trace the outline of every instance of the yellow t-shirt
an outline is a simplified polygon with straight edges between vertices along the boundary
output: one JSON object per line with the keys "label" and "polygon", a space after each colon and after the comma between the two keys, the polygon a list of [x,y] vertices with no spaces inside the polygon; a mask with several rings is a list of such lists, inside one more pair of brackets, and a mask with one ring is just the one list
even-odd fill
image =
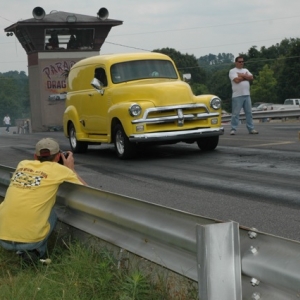
{"label": "yellow t-shirt", "polygon": [[75,173],[70,169],[55,162],[40,162],[37,160],[23,160],[18,165],[13,175],[4,200],[0,206],[0,239],[11,241],[28,243],[37,242],[43,240],[49,232],[50,226],[48,221],[51,210],[55,203],[56,199],[56,193],[60,184],[66,181],[79,184],[82,184]]}

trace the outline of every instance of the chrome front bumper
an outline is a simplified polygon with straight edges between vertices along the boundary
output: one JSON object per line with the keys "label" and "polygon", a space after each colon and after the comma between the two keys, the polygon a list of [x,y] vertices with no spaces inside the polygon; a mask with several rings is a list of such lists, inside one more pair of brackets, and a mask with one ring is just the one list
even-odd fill
{"label": "chrome front bumper", "polygon": [[224,135],[224,127],[219,127],[217,128],[204,128],[200,129],[176,131],[162,132],[147,133],[135,134],[129,136],[130,143],[131,142],[152,142],[175,141],[196,140],[204,137]]}

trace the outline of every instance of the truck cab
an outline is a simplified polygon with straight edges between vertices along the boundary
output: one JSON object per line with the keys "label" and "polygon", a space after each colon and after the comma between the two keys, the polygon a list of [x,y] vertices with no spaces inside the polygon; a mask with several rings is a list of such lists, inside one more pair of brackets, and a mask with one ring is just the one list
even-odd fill
{"label": "truck cab", "polygon": [[299,106],[300,104],[300,99],[287,99],[284,101],[284,105],[295,105]]}

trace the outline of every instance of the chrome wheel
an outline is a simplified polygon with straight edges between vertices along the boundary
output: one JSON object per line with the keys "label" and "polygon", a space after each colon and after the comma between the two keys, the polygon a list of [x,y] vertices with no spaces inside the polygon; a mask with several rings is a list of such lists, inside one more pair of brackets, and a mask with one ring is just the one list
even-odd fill
{"label": "chrome wheel", "polygon": [[75,128],[72,126],[70,129],[69,134],[69,138],[70,144],[72,149],[76,149],[77,145],[76,134]]}
{"label": "chrome wheel", "polygon": [[136,145],[130,142],[124,131],[124,130],[121,124],[117,124],[114,129],[114,139],[115,149],[119,158],[121,159],[125,159],[132,158],[136,153]]}
{"label": "chrome wheel", "polygon": [[88,147],[88,143],[86,142],[82,142],[77,140],[76,133],[76,131],[74,125],[71,123],[69,126],[69,131],[68,129],[69,137],[69,141],[71,148],[72,152],[77,153],[84,153],[86,152]]}
{"label": "chrome wheel", "polygon": [[115,143],[117,150],[117,152],[121,155],[125,154],[124,153],[124,138],[123,134],[121,130],[119,130],[116,132],[115,141],[116,139]]}

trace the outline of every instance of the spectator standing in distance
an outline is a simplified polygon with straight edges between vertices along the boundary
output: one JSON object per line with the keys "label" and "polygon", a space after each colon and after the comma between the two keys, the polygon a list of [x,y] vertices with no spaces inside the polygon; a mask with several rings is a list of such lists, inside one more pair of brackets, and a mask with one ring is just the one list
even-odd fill
{"label": "spectator standing in distance", "polygon": [[69,41],[67,45],[67,49],[77,49],[78,47],[76,37],[72,34],[70,37]]}
{"label": "spectator standing in distance", "polygon": [[232,106],[231,129],[230,134],[235,136],[239,120],[239,115],[242,108],[243,108],[245,113],[246,119],[246,126],[250,134],[258,134],[258,131],[255,130],[254,127],[252,115],[252,106],[250,94],[250,83],[253,79],[253,75],[249,71],[248,69],[244,68],[244,61],[243,57],[239,56],[235,58],[235,67],[229,71],[229,76],[232,86],[232,92],[233,90],[232,98]]}
{"label": "spectator standing in distance", "polygon": [[[46,258],[47,244],[49,237],[56,225],[57,217],[53,207],[56,200],[56,194],[60,184],[66,181],[77,184],[87,185],[75,171],[73,153],[69,152],[66,158],[59,148],[59,144],[54,139],[48,138],[44,138],[37,143],[35,149],[34,160],[24,160],[19,163],[12,177],[3,202],[0,205],[0,246],[8,250],[14,251],[18,251],[25,263],[36,262],[40,259]],[[59,161],[61,157],[63,166]]]}
{"label": "spectator standing in distance", "polygon": [[11,124],[9,115],[7,113],[3,120],[3,122],[6,127],[6,131],[9,132],[9,128]]}

